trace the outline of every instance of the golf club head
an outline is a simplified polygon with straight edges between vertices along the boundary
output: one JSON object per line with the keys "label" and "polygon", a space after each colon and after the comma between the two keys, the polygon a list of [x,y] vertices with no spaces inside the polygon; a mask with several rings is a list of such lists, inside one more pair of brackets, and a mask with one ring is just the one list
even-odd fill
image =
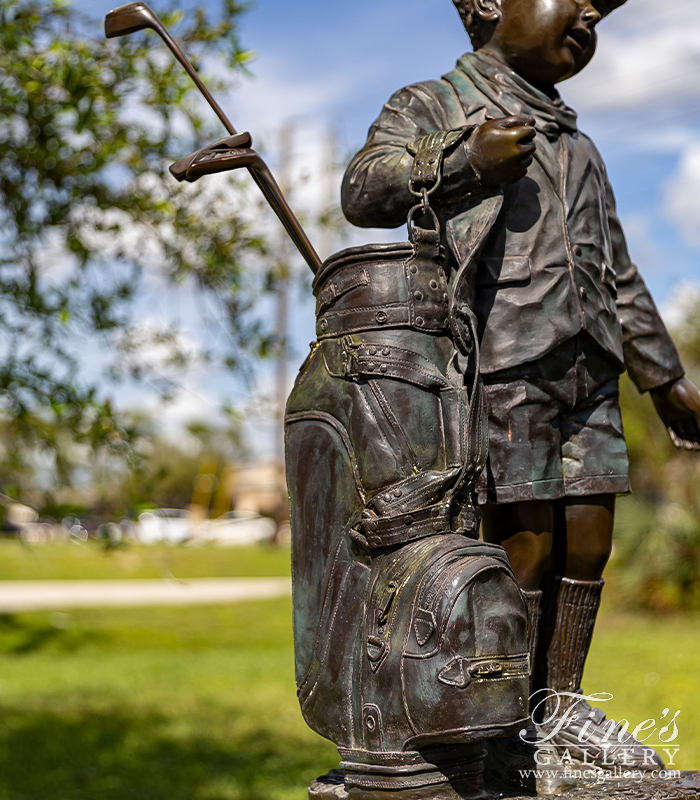
{"label": "golf club head", "polygon": [[105,18],[105,34],[107,38],[112,38],[127,35],[148,28],[158,31],[163,27],[157,16],[145,2],[134,2],[119,7],[110,11]]}

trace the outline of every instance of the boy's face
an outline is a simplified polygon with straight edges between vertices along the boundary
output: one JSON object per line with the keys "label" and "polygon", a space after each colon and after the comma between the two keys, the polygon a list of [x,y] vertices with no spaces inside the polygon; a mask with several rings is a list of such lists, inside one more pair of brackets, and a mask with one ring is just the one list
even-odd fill
{"label": "boy's face", "polygon": [[594,27],[610,9],[608,0],[500,0],[500,17],[492,38],[485,47],[493,51],[521,76],[536,86],[549,87],[578,73],[588,64],[595,52],[597,39]]}

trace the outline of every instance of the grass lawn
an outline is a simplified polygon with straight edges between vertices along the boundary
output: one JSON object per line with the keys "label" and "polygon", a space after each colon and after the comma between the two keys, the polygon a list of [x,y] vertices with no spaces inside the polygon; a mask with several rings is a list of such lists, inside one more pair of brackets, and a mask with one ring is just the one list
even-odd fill
{"label": "grass lawn", "polygon": [[76,610],[70,614],[33,613],[0,618],[0,793],[1,800],[271,800],[304,797],[305,786],[322,769],[339,761],[334,747],[306,729],[297,706],[293,676],[290,600],[282,599],[229,606],[127,610]]}
{"label": "grass lawn", "polygon": [[289,547],[256,546],[236,547],[191,546],[182,547],[128,545],[108,550],[91,540],[85,543],[73,543],[27,546],[12,540],[0,540],[0,580],[159,578],[236,577],[260,576],[265,577],[288,576],[291,572]]}
{"label": "grass lawn", "polygon": [[[307,729],[299,713],[294,690],[290,599],[284,598],[225,606],[128,609],[82,609],[0,616],[0,800],[304,800],[307,782],[339,761],[334,747]],[[700,767],[700,726],[694,705],[700,680],[700,643],[697,634],[700,617],[652,617],[620,613],[612,607],[614,592],[610,592],[598,626],[584,684],[587,691],[610,691],[616,698],[605,706],[610,716],[629,718],[633,728],[647,718],[659,719],[663,709],[678,710],[677,768]],[[267,574],[282,574],[276,551],[251,551],[210,551],[239,565],[263,560]],[[168,551],[183,578],[202,568],[199,550]],[[99,551],[85,551],[84,564],[108,564]],[[17,578],[22,570],[15,564],[5,577]],[[218,574],[234,574],[220,562]]]}

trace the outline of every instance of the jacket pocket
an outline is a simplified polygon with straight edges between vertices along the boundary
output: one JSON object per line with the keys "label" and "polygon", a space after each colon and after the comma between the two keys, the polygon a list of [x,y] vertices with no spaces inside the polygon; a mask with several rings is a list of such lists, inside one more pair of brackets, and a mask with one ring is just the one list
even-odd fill
{"label": "jacket pocket", "polygon": [[505,257],[489,257],[481,259],[478,266],[476,276],[476,284],[482,286],[507,283],[524,282],[530,280],[531,269],[529,256],[509,256]]}

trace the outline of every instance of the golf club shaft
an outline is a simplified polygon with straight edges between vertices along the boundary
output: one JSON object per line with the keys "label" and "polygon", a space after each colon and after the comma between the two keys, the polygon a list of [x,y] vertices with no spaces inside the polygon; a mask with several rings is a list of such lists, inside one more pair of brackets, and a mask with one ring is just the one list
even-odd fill
{"label": "golf club shaft", "polygon": [[176,42],[170,35],[166,28],[159,22],[157,31],[163,40],[173,53],[177,59],[185,69],[227,130],[229,134],[234,135],[237,131],[202,81],[196,71],[187,57]]}
{"label": "golf club shaft", "polygon": [[[264,162],[261,167],[249,167],[248,171],[282,224],[312,272],[316,273],[321,265],[321,260],[307,236],[301,224],[287,202],[279,186]],[[159,20],[159,24],[156,30],[187,72],[226,128],[229,134],[234,135],[237,131],[199,77],[196,71],[187,57]]]}
{"label": "golf club shaft", "polygon": [[262,167],[248,167],[250,175],[279,219],[300,253],[314,274],[321,268],[321,260],[306,234],[301,224],[289,206],[281,190],[268,167],[262,161]]}

